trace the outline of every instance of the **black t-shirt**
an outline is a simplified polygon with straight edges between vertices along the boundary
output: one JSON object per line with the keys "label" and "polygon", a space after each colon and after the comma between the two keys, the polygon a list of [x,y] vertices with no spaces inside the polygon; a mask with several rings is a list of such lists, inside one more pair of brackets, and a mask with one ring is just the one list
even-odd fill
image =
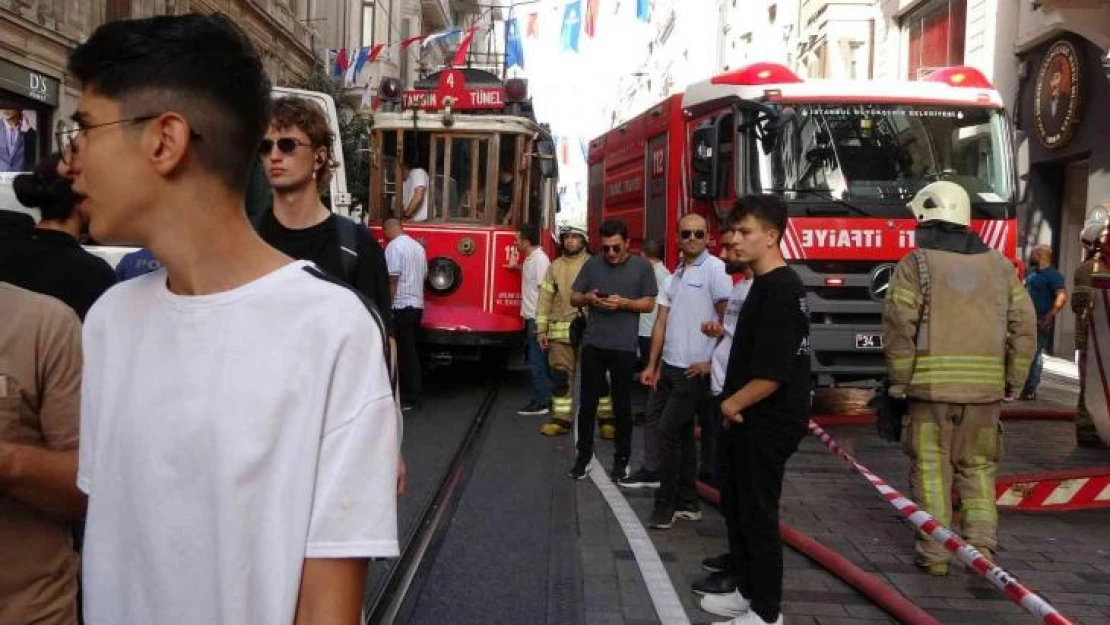
{"label": "black t-shirt", "polygon": [[76,239],[64,232],[34,228],[34,220],[21,213],[0,210],[0,280],[28,290],[56,298],[71,307],[82,320],[95,301],[109,288],[117,282],[115,273],[110,265],[102,259],[84,250]]}
{"label": "black t-shirt", "polygon": [[[271,211],[267,211],[261,218],[258,228],[260,236],[269,244],[294,259],[311,261],[332,276],[346,282],[342,265],[338,228],[338,216],[333,214],[319,224],[303,229],[290,229],[281,224]],[[365,227],[359,225],[356,229],[356,252],[358,257],[349,286],[360,292],[376,305],[388,330],[392,334],[392,306],[388,273],[384,252],[381,246]]]}
{"label": "black t-shirt", "polygon": [[725,396],[735,393],[753,379],[769,379],[782,384],[772,395],[741,412],[746,420],[759,420],[793,428],[808,423],[811,402],[811,376],[808,309],[803,284],[791,268],[785,266],[756,277],[738,316],[724,386]]}

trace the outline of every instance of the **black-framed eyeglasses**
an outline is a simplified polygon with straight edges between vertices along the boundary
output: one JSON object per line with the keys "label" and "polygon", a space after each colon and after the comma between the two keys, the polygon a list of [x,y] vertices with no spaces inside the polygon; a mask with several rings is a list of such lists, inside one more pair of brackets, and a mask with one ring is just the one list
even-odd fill
{"label": "black-framed eyeglasses", "polygon": [[[81,135],[90,130],[106,126],[130,123],[139,123],[155,119],[165,113],[155,113],[90,125],[84,125],[80,122],[67,123],[63,121],[58,122],[55,134],[57,146],[63,163],[70,164],[72,156],[78,152],[77,142]],[[190,128],[190,136],[194,139],[200,139],[200,134]]]}
{"label": "black-framed eyeglasses", "polygon": [[262,157],[271,154],[274,146],[276,145],[281,153],[286,154],[290,154],[294,152],[298,146],[311,147],[309,143],[302,142],[292,137],[282,137],[276,140],[263,139],[260,144],[259,152]]}
{"label": "black-framed eyeglasses", "polygon": [[683,239],[688,239],[692,237],[700,240],[705,238],[706,234],[705,230],[684,230],[686,229],[680,231],[680,237]]}
{"label": "black-framed eyeglasses", "polygon": [[617,253],[621,252],[623,248],[623,244],[617,244],[613,245],[601,245],[602,253],[607,253],[611,252],[613,253]]}

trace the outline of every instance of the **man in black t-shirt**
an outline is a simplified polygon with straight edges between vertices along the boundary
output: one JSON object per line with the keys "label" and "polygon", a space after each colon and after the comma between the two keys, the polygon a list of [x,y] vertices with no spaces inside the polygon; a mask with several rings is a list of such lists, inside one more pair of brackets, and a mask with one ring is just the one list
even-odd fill
{"label": "man in black t-shirt", "polygon": [[729,524],[729,572],[737,579],[737,591],[726,595],[707,595],[702,602],[703,609],[734,618],[730,625],[781,624],[783,559],[778,527],[779,501],[786,463],[806,433],[811,401],[809,327],[806,294],[799,278],[783,259],[779,244],[787,226],[787,207],[781,199],[770,195],[749,195],[738,200],[729,220],[740,259],[750,265],[756,278],[739,313],[722,394],[721,412],[726,430],[719,451],[724,469],[722,488],[728,491],[723,500],[733,502],[736,523]]}
{"label": "man in black t-shirt", "polygon": [[[319,197],[328,189],[335,162],[332,153],[334,136],[321,109],[309,100],[295,97],[285,97],[275,101],[271,125],[261,145],[261,164],[274,193],[272,210],[267,210],[255,219],[256,228],[265,241],[292,258],[312,261],[329,274],[343,281],[374,303],[392,336],[391,300],[388,275],[383,249],[366,228],[328,210]],[[353,244],[344,245],[345,239],[351,240]]]}

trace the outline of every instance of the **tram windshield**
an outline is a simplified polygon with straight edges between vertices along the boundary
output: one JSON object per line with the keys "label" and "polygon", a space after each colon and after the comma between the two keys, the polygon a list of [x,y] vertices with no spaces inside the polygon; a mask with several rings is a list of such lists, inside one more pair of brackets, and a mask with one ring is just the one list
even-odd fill
{"label": "tram windshield", "polygon": [[439,132],[404,130],[383,130],[375,133],[376,166],[371,172],[372,219],[380,219],[399,214],[402,203],[412,197],[405,187],[405,177],[401,167],[402,159],[410,160],[410,179],[416,169],[423,170],[424,177],[416,172],[415,177],[427,179],[428,221],[454,223],[516,225],[523,221],[538,222],[542,210],[541,183],[531,138],[526,135],[509,133]]}

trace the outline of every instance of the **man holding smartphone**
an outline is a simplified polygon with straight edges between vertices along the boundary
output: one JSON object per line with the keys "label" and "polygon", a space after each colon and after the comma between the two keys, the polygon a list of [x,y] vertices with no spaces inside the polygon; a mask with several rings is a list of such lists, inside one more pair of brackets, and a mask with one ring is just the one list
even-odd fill
{"label": "man holding smartphone", "polygon": [[593,438],[599,400],[608,372],[617,424],[612,480],[627,477],[632,435],[631,386],[636,364],[639,314],[653,311],[657,292],[655,276],[650,263],[642,257],[629,254],[628,226],[620,219],[610,219],[600,226],[601,254],[586,261],[573,286],[570,304],[579,308],[590,308],[581,357],[581,400],[578,422],[577,460],[568,475],[574,480],[583,479],[593,455]]}

